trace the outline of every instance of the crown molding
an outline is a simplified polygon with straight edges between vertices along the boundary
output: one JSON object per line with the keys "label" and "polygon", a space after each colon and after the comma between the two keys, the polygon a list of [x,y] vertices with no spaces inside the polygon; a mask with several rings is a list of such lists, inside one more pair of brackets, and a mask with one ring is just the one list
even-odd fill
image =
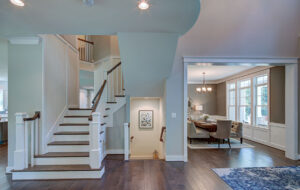
{"label": "crown molding", "polygon": [[251,57],[207,57],[187,56],[183,56],[183,62],[191,64],[204,63],[212,63],[212,65],[240,65],[251,66],[255,65],[260,66],[274,65],[293,64],[297,64],[298,62],[299,57],[259,57],[255,58]]}
{"label": "crown molding", "polygon": [[40,37],[36,36],[28,36],[24,37],[13,37],[8,39],[9,43],[15,45],[35,45],[39,44],[40,40]]}

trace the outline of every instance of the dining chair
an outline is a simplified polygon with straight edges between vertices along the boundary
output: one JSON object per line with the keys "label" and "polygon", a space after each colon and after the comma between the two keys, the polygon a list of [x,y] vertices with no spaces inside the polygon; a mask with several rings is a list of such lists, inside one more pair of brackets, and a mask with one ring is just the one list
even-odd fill
{"label": "dining chair", "polygon": [[231,149],[230,138],[232,123],[232,121],[230,120],[217,120],[217,130],[216,132],[212,132],[211,131],[210,136],[218,140],[218,148],[220,148],[220,141],[226,139],[228,140],[228,144]]}

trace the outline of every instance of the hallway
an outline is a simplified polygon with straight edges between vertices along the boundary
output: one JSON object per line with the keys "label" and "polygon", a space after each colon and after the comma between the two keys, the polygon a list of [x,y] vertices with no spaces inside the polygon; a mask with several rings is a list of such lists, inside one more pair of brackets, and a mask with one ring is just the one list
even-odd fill
{"label": "hallway", "polygon": [[155,190],[166,189],[175,190],[184,189],[191,190],[202,189],[209,190],[230,189],[210,168],[241,167],[257,167],[280,166],[300,165],[300,161],[292,161],[284,157],[284,152],[259,144],[246,140],[246,143],[253,145],[255,148],[234,149],[230,150],[229,149],[193,150],[189,150],[189,163],[177,162],[167,162],[156,160],[138,160],[126,162],[123,161],[123,156],[119,155],[108,155],[105,162],[106,172],[104,176],[101,180],[68,180],[28,181],[24,181],[12,182],[10,175],[5,176],[5,168],[7,164],[7,145],[0,145],[0,184],[1,190],[16,189],[28,190],[31,189],[37,189],[41,190],[45,189],[58,190],[63,189],[78,190],[109,189],[117,190],[122,189],[127,190]]}

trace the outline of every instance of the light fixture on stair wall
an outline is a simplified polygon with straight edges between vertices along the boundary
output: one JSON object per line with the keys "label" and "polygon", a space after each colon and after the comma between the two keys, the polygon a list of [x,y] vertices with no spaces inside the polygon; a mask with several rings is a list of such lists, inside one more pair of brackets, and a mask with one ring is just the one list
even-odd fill
{"label": "light fixture on stair wall", "polygon": [[149,3],[145,0],[140,0],[138,3],[138,8],[142,10],[146,10],[150,7]]}
{"label": "light fixture on stair wall", "polygon": [[21,0],[10,0],[11,3],[17,6],[23,7],[25,5],[23,1]]}
{"label": "light fixture on stair wall", "polygon": [[83,3],[87,5],[88,6],[93,6],[94,4],[94,0],[83,0]]}
{"label": "light fixture on stair wall", "polygon": [[212,90],[212,88],[210,87],[206,87],[205,74],[207,73],[203,72],[203,79],[202,86],[197,88],[196,89],[197,92],[202,93],[211,92]]}

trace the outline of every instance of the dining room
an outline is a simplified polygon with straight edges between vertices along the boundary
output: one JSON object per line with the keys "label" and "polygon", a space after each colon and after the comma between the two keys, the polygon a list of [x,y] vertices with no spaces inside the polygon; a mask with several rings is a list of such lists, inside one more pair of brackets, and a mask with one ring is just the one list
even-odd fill
{"label": "dining room", "polygon": [[285,82],[284,84],[285,73],[284,66],[243,66],[239,65],[231,66],[226,66],[188,65],[188,94],[187,143],[188,149],[229,149],[254,148],[254,144],[248,143],[253,141],[259,143],[281,150],[285,150],[285,111],[284,92]]}

